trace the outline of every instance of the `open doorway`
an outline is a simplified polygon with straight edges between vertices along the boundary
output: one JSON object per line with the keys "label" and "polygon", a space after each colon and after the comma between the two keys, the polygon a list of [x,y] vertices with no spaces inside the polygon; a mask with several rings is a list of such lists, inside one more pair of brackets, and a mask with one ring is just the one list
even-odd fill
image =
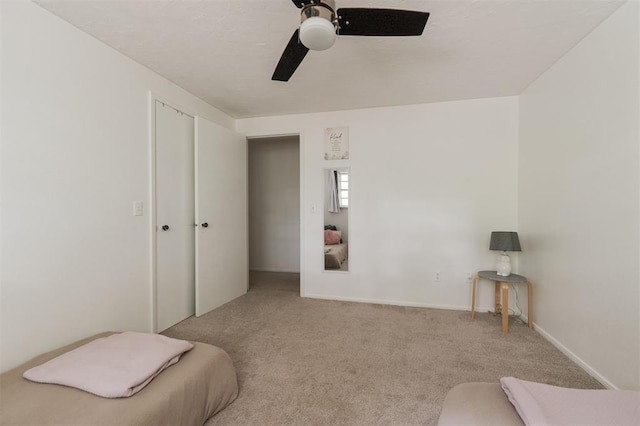
{"label": "open doorway", "polygon": [[248,139],[248,198],[249,220],[249,290],[279,290],[300,293],[300,135],[253,137]]}

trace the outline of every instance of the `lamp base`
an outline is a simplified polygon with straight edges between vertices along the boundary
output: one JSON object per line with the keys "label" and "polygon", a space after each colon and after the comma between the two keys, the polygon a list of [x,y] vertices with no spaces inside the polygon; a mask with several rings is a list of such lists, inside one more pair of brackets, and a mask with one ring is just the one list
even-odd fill
{"label": "lamp base", "polygon": [[497,267],[496,265],[497,272],[497,275],[502,276],[509,276],[511,273],[512,267],[511,269],[511,264],[510,257],[505,253],[504,253],[498,257]]}

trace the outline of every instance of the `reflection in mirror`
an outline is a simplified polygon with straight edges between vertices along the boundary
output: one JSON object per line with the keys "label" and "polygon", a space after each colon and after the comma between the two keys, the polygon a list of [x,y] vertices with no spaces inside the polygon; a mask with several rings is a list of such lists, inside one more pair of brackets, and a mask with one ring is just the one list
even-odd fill
{"label": "reflection in mirror", "polygon": [[349,184],[349,168],[336,168],[334,169],[325,169],[325,185],[324,228],[324,263],[326,271],[348,271],[349,267],[348,250],[349,233],[348,228]]}

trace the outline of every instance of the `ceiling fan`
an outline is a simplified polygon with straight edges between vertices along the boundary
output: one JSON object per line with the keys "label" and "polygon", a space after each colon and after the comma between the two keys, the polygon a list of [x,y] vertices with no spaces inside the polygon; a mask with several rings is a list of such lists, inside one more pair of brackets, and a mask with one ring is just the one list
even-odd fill
{"label": "ceiling fan", "polygon": [[301,8],[301,24],[291,37],[275,69],[272,80],[281,81],[288,81],[304,58],[309,50],[326,50],[333,45],[338,35],[345,36],[418,36],[422,34],[430,14],[426,12],[393,9],[347,8],[336,9],[334,0],[292,0],[296,7]]}

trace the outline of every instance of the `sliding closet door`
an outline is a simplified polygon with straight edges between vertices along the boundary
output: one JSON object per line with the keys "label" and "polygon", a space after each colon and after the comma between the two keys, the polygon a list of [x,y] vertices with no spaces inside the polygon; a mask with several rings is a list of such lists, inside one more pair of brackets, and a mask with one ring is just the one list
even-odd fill
{"label": "sliding closet door", "polygon": [[200,117],[195,117],[196,169],[196,222],[198,226],[196,233],[196,315],[199,316],[245,293],[247,289],[248,264],[247,173],[247,145],[246,138]]}
{"label": "sliding closet door", "polygon": [[156,118],[156,183],[156,296],[157,332],[162,331],[194,314],[195,310],[195,278],[194,253],[195,237],[194,216],[194,119],[161,102],[156,102],[155,108]]}

